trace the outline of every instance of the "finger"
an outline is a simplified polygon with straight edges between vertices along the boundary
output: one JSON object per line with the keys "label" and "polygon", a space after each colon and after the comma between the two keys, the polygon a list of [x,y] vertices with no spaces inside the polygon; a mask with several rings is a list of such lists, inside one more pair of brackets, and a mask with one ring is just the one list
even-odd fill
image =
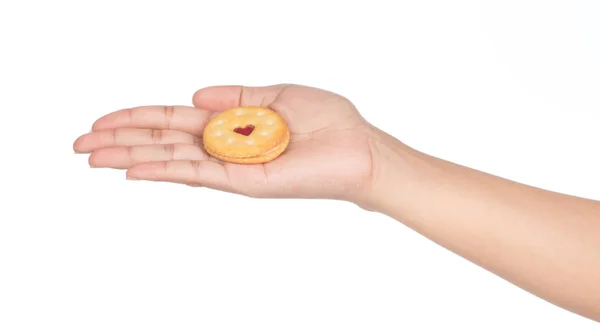
{"label": "finger", "polygon": [[169,144],[165,145],[148,145],[127,147],[103,148],[92,152],[89,158],[89,163],[91,167],[99,167],[121,169],[125,169],[141,163],[178,160],[204,160],[208,158],[202,149],[194,145],[182,144]]}
{"label": "finger", "polygon": [[131,167],[127,172],[128,179],[170,182],[196,186],[202,186],[224,191],[232,191],[226,168],[221,164],[206,160],[182,160],[177,161],[172,161],[145,163]]}
{"label": "finger", "polygon": [[260,87],[251,87],[238,85],[224,86],[213,86],[201,89],[195,92],[193,96],[193,102],[194,106],[200,108],[212,111],[220,111],[234,107],[245,106],[254,106],[267,107],[277,99],[277,98],[286,88],[292,86],[288,84],[275,85]]}
{"label": "finger", "polygon": [[212,112],[192,107],[182,106],[143,106],[120,110],[106,115],[98,119],[92,126],[92,131],[97,131],[121,128],[169,129],[170,130],[176,130],[199,136],[203,129]]}
{"label": "finger", "polygon": [[88,153],[101,148],[124,146],[151,145],[152,144],[185,144],[200,145],[200,138],[188,133],[174,130],[148,129],[122,128],[106,130],[93,132],[80,136],[74,143],[73,147],[75,152],[80,153]]}

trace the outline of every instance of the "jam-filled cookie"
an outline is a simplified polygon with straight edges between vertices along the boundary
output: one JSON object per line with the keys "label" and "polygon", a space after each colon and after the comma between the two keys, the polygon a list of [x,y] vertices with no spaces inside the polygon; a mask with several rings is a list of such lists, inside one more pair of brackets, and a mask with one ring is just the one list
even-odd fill
{"label": "jam-filled cookie", "polygon": [[206,151],[212,157],[229,162],[243,164],[252,164],[265,163],[273,160],[283,153],[289,144],[290,134],[286,122],[275,112],[269,109],[260,107],[238,107],[226,110],[220,113],[208,122],[203,133],[203,140]]}

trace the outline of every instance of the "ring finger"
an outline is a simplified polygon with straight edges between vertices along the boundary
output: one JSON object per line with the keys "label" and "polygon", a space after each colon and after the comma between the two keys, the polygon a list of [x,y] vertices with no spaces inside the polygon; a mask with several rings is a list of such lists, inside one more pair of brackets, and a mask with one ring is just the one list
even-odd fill
{"label": "ring finger", "polygon": [[208,159],[207,154],[198,146],[187,144],[166,144],[164,145],[153,145],[131,146],[98,149],[92,152],[89,158],[89,163],[91,167],[97,167],[121,169],[126,169],[138,164],[149,162],[181,160],[204,160]]}
{"label": "ring finger", "polygon": [[148,129],[124,128],[106,130],[93,132],[80,136],[74,143],[73,147],[76,153],[89,153],[102,148],[124,146],[152,145],[171,144],[181,144],[200,145],[200,138],[188,133],[174,130]]}

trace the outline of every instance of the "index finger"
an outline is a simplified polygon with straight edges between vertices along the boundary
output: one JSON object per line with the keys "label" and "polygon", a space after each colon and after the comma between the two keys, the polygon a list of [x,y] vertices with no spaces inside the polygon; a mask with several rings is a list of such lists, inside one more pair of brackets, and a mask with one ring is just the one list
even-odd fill
{"label": "index finger", "polygon": [[195,92],[192,100],[195,107],[202,108],[213,111],[220,111],[231,108],[241,106],[254,106],[267,107],[272,104],[285,89],[294,85],[291,84],[278,84],[274,85],[254,87],[239,85],[224,85],[205,87]]}
{"label": "index finger", "polygon": [[97,131],[121,128],[163,129],[176,130],[189,133],[197,136],[201,135],[205,125],[210,118],[213,112],[197,108],[185,106],[142,106],[119,110],[108,114],[95,121],[92,127],[92,131]]}

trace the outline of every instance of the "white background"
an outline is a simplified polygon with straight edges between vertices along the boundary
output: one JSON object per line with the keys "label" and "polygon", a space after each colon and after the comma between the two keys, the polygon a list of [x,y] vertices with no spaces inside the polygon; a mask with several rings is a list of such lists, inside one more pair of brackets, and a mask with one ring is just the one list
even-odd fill
{"label": "white background", "polygon": [[536,186],[600,200],[598,142],[600,138],[600,2],[593,1],[341,1],[12,1],[0,2],[0,76],[2,196],[0,210],[0,327],[353,327],[598,327],[595,323],[547,303],[434,244],[390,218],[362,211],[351,204],[321,200],[256,200],[200,188],[125,180],[123,171],[88,168],[87,156],[73,154],[72,141],[89,130],[94,119],[114,110],[139,105],[190,105],[192,93],[202,87],[219,84],[261,85],[288,82],[329,89],[350,98],[368,120],[419,150],[468,166]]}

